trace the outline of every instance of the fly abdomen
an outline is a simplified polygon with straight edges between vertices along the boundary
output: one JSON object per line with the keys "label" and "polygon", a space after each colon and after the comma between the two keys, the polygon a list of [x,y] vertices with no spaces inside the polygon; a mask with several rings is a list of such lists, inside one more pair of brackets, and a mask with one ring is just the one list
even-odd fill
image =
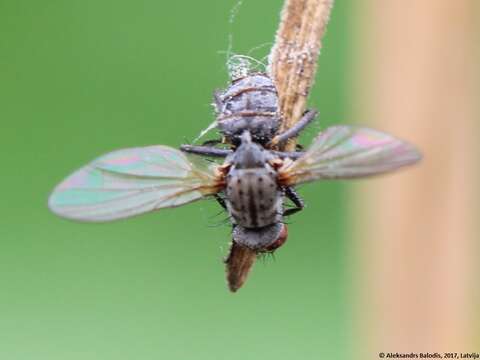
{"label": "fly abdomen", "polygon": [[226,192],[229,212],[237,224],[247,228],[259,228],[281,221],[282,203],[282,195],[276,183],[276,181],[266,169],[242,169],[237,171],[229,178]]}
{"label": "fly abdomen", "polygon": [[216,104],[217,116],[217,125],[219,129],[225,136],[233,138],[238,137],[244,130],[248,130],[256,142],[269,141],[274,136],[278,129],[280,124],[280,118],[278,114],[278,97],[277,92],[272,80],[265,74],[252,74],[243,78],[236,80],[222,93],[218,94],[218,103]]}

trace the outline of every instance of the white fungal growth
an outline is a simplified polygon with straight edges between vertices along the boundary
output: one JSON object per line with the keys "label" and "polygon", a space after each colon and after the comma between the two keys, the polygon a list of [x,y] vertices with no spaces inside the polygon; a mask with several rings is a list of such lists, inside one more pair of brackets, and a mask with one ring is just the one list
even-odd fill
{"label": "white fungal growth", "polygon": [[195,138],[193,142],[195,143],[204,136],[210,131],[215,128],[216,128],[217,124],[217,122],[215,119],[208,127],[201,131],[199,135]]}
{"label": "white fungal growth", "polygon": [[227,67],[230,79],[233,81],[237,79],[242,78],[254,72],[265,72],[266,64],[248,55],[244,55],[234,54],[228,58],[227,63]]}

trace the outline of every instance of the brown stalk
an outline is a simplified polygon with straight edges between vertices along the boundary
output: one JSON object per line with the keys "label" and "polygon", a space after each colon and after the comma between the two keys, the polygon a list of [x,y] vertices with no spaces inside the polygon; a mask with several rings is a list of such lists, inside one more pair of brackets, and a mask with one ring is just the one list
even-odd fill
{"label": "brown stalk", "polygon": [[232,242],[229,254],[226,260],[225,260],[227,272],[227,280],[230,291],[235,292],[243,285],[246,280],[251,269],[255,261],[257,254],[254,250],[248,248]]}
{"label": "brown stalk", "polygon": [[[288,129],[300,119],[306,108],[307,98],[315,77],[317,58],[320,52],[322,39],[330,16],[333,0],[286,0],[281,15],[279,28],[269,58],[269,73],[275,81],[279,95],[280,109],[282,116],[282,123],[281,130]],[[227,279],[230,290],[235,292],[244,284],[257,256],[255,251],[233,244],[226,262]],[[291,140],[285,146],[285,150],[295,150],[296,140]]]}
{"label": "brown stalk", "polygon": [[[276,35],[275,43],[269,57],[269,73],[275,81],[279,96],[280,108],[282,115],[282,130],[290,128],[300,119],[306,108],[308,94],[314,82],[317,65],[317,59],[322,45],[321,41],[326,29],[330,16],[333,0],[286,0],[281,15],[280,25]],[[284,149],[293,151],[295,147],[295,141],[291,140]]]}

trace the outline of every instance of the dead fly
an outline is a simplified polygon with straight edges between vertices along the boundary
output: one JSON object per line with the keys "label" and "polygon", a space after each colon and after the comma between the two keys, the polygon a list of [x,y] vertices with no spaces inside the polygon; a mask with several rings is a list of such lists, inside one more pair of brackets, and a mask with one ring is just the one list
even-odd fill
{"label": "dead fly", "polygon": [[[295,192],[294,185],[323,179],[352,178],[367,176],[385,172],[414,163],[421,157],[413,146],[384,133],[366,128],[347,126],[333,126],[320,133],[307,151],[283,152],[277,150],[284,142],[295,136],[315,118],[317,112],[310,110],[291,128],[279,134],[282,117],[279,112],[277,91],[270,77],[262,73],[251,73],[249,67],[243,63],[232,71],[232,84],[224,91],[215,93],[214,101],[216,120],[208,129],[215,126],[225,138],[220,141],[209,141],[202,146],[182,145],[181,151],[162,145],[118,150],[100,157],[71,175],[55,188],[49,199],[49,207],[55,213],[66,218],[83,221],[101,222],[125,218],[163,208],[175,207],[207,197],[214,197],[228,213],[232,228],[232,246],[226,261],[229,287],[234,292],[243,284],[256,255],[274,251],[286,241],[288,232],[283,218],[303,209],[303,202]],[[198,157],[188,155],[183,152],[222,158],[223,164],[208,162]],[[284,199],[289,199],[296,207],[285,209]],[[228,148],[216,148],[217,143],[227,144]],[[231,57],[244,61],[244,56]]]}
{"label": "dead fly", "polygon": [[[229,289],[236,290],[243,284],[257,254],[275,250],[287,240],[287,227],[283,223],[284,217],[303,209],[303,200],[295,193],[294,185],[319,179],[336,178],[351,178],[371,175],[391,170],[416,162],[420,157],[419,153],[410,145],[385,134],[370,129],[345,126],[332,127],[322,132],[307,152],[276,152],[289,139],[297,136],[316,117],[317,111],[308,110],[294,126],[279,134],[282,119],[279,111],[277,91],[272,80],[267,74],[250,72],[249,58],[235,56],[242,63],[233,70],[231,84],[226,90],[214,92],[214,104],[216,120],[201,136],[215,126],[225,138],[221,140],[207,141],[203,146],[181,145],[182,151],[199,155],[226,158],[224,169],[228,169],[222,198],[217,198],[228,212],[234,226],[232,247],[226,260]],[[290,199],[296,207],[284,211],[283,197]],[[231,145],[229,149],[214,147],[220,143]]]}
{"label": "dead fly", "polygon": [[[421,157],[414,147],[387,134],[373,130],[348,126],[333,126],[320,133],[306,152],[293,155],[273,151],[263,145],[278,129],[262,128],[260,117],[258,129],[247,120],[242,128],[231,132],[234,150],[210,148],[205,149],[225,158],[223,164],[209,163],[190,157],[178,150],[165,146],[155,146],[118,150],[100,157],[71,175],[55,188],[49,200],[49,208],[60,216],[76,220],[99,222],[124,218],[163,208],[175,207],[210,196],[216,196],[229,213],[233,227],[233,240],[232,251],[270,252],[282,245],[287,237],[287,230],[282,221],[284,217],[302,208],[303,204],[296,195],[293,186],[322,179],[353,178],[381,173],[414,163]],[[251,264],[246,263],[252,259],[239,256],[230,263],[229,286],[234,292],[242,285]],[[284,211],[284,197],[290,198],[297,207]],[[286,134],[278,135],[282,141],[295,134],[287,130]],[[260,132],[265,140],[253,141],[259,139]],[[272,120],[274,116],[267,116],[264,120]]]}

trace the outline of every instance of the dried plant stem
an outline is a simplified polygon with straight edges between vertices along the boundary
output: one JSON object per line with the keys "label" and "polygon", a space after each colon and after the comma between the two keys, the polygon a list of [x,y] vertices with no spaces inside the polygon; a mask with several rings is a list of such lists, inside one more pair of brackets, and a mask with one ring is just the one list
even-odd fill
{"label": "dried plant stem", "polygon": [[227,280],[230,291],[235,292],[243,285],[247,278],[250,270],[255,262],[257,254],[255,251],[248,248],[232,242],[228,258],[225,260],[227,272]]}
{"label": "dried plant stem", "polygon": [[[269,72],[275,81],[279,95],[280,107],[282,115],[282,130],[289,128],[299,120],[306,108],[307,98],[315,77],[317,60],[321,47],[321,40],[324,34],[334,0],[286,0],[281,15],[280,25],[276,35],[275,43],[269,57]],[[244,284],[257,256],[256,252],[237,244],[233,244],[226,262],[227,280],[231,291],[235,292]],[[289,141],[284,149],[295,150],[295,141]]]}
{"label": "dried plant stem", "polygon": [[[282,130],[290,128],[299,120],[306,108],[307,98],[315,77],[317,60],[321,47],[321,40],[324,34],[330,17],[330,13],[333,5],[333,0],[286,0],[281,15],[280,25],[276,35],[275,43],[269,57],[269,72],[275,81],[279,95],[280,107],[283,117]],[[292,141],[286,145],[286,150],[294,150],[296,142]]]}

